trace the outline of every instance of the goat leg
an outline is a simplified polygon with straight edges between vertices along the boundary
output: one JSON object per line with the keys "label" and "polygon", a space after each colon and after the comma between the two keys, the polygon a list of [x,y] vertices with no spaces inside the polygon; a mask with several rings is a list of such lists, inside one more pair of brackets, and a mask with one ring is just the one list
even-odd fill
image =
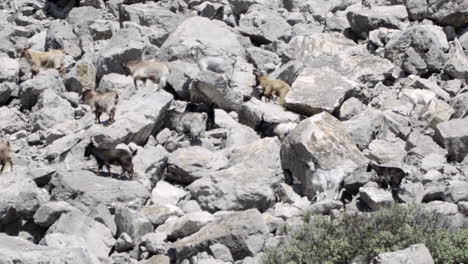
{"label": "goat leg", "polygon": [[0,171],[0,175],[3,171],[5,166],[5,162],[4,164],[3,162],[2,167]]}
{"label": "goat leg", "polygon": [[110,165],[106,165],[107,168],[109,173],[109,177],[111,177],[112,173],[111,175],[111,170]]}

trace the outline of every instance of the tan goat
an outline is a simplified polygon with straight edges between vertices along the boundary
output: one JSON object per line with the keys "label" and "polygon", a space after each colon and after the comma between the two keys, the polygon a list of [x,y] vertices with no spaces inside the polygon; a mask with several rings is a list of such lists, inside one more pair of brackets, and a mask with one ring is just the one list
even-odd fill
{"label": "tan goat", "polygon": [[266,97],[266,101],[269,102],[271,99],[271,95],[275,95],[279,97],[279,104],[284,106],[285,102],[285,98],[287,94],[291,89],[291,88],[288,84],[281,80],[273,79],[269,79],[266,75],[262,73],[257,73],[256,76],[257,81],[260,85],[262,88],[262,96]]}
{"label": "tan goat", "polygon": [[115,92],[111,92],[103,93],[96,92],[89,89],[82,92],[81,101],[91,107],[91,111],[95,113],[97,122],[100,123],[100,117],[103,112],[109,115],[109,122],[115,122],[116,105],[118,104],[119,95]]}
{"label": "tan goat", "polygon": [[158,88],[164,88],[166,84],[169,73],[169,69],[164,63],[151,61],[132,61],[122,64],[123,68],[128,72],[126,73],[133,76],[135,88],[137,88],[137,81],[140,80],[144,82],[145,86],[148,79],[155,83],[158,83]]}
{"label": "tan goat", "polygon": [[65,72],[64,71],[63,61],[65,56],[64,52],[61,50],[51,50],[46,52],[34,51],[31,48],[22,50],[21,54],[27,58],[31,65],[33,74],[34,75],[38,74],[42,67],[48,68],[52,68],[57,69],[61,73]]}
{"label": "tan goat", "polygon": [[11,171],[13,168],[13,163],[10,154],[10,143],[7,141],[0,141],[0,163],[2,166],[0,171],[0,175],[2,173],[6,164],[9,163],[10,165]]}

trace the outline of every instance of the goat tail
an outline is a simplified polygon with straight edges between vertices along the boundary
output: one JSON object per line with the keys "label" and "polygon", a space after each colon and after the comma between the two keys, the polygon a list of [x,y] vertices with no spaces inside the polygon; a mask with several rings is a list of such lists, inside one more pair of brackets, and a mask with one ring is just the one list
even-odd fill
{"label": "goat tail", "polygon": [[137,154],[138,150],[139,149],[136,149],[131,152],[132,157],[133,157]]}
{"label": "goat tail", "polygon": [[117,105],[119,101],[119,95],[116,91],[115,96],[115,100],[114,101],[115,105]]}

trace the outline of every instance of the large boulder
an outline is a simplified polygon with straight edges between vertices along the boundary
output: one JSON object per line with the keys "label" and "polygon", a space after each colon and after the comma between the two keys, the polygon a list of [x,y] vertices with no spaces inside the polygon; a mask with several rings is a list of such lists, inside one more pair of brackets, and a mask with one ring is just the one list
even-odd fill
{"label": "large boulder", "polygon": [[204,226],[200,231],[190,236],[177,241],[173,245],[177,253],[177,259],[183,260],[197,254],[199,252],[206,251],[211,244],[220,243],[228,247],[234,260],[240,260],[246,257],[255,255],[261,251],[269,230],[264,219],[257,209],[251,209],[249,210],[229,213],[217,220]]}
{"label": "large boulder", "polygon": [[310,116],[324,111],[332,113],[338,110],[347,94],[357,85],[345,78],[339,73],[330,68],[305,68],[301,73],[293,84],[292,89],[286,96],[286,108],[298,113]]}
{"label": "large boulder", "polygon": [[19,76],[18,77],[19,74],[20,66],[17,60],[10,58],[6,55],[4,54],[0,54],[0,65],[3,65],[0,69],[0,82],[15,82],[18,80]]}
{"label": "large boulder", "polygon": [[423,75],[425,74],[439,71],[444,65],[447,59],[446,53],[449,48],[449,46],[446,35],[441,27],[430,25],[414,25],[394,34],[385,47],[385,57],[389,59],[409,74]]}
{"label": "large boulder", "polygon": [[468,80],[468,71],[467,67],[468,63],[468,57],[462,47],[459,41],[456,38],[449,52],[449,58],[444,68],[444,72],[451,77],[457,79],[467,82]]}
{"label": "large boulder", "polygon": [[51,90],[45,90],[39,97],[37,103],[32,110],[31,119],[33,127],[32,126],[33,131],[41,130],[45,130],[49,128],[53,127],[58,124],[70,120],[74,120],[74,109],[67,100],[59,96],[55,91]]}
{"label": "large boulder", "polygon": [[32,79],[27,80],[21,83],[20,87],[20,91],[19,98],[21,99],[22,107],[25,109],[30,110],[37,102],[40,94],[46,90],[53,90],[59,94],[65,92],[65,87],[62,81],[55,75],[48,72],[42,72],[38,75]]}
{"label": "large boulder", "polygon": [[462,0],[449,1],[449,2],[442,0],[434,0],[432,1],[428,1],[427,12],[427,17],[443,25],[449,25],[455,27],[462,27],[468,25],[468,4],[466,1]]}
{"label": "large boulder", "polygon": [[366,37],[370,31],[381,28],[382,27],[394,29],[399,29],[405,26],[403,23],[408,17],[408,15],[406,7],[402,5],[393,5],[391,6],[376,6],[369,9],[365,8],[354,10],[347,13],[347,17],[350,23],[351,29],[356,33],[364,37]]}
{"label": "large boulder", "polygon": [[252,99],[242,104],[239,114],[239,121],[253,128],[263,119],[266,123],[276,123],[295,122],[299,122],[300,118],[298,114],[291,112],[285,110],[284,108],[277,104],[266,103],[255,98]]}
{"label": "large boulder", "polygon": [[120,235],[124,233],[128,234],[134,242],[139,242],[144,235],[153,232],[153,226],[151,222],[135,210],[129,208],[123,207],[117,207],[115,215],[115,220],[117,227],[117,234]]}
{"label": "large boulder", "polygon": [[87,249],[102,261],[106,261],[111,250],[114,245],[115,241],[111,232],[107,227],[89,217],[77,210],[62,215],[47,231],[47,234],[52,234],[57,233],[77,236],[83,238],[87,245]]}
{"label": "large boulder", "polygon": [[208,212],[200,211],[202,212],[194,212],[186,214],[183,216],[172,221],[169,220],[164,224],[158,227],[157,231],[159,230],[167,235],[167,237],[170,241],[174,241],[180,238],[186,237],[193,234],[197,232],[204,226],[211,222],[213,222],[216,218]]}
{"label": "large boulder", "polygon": [[78,170],[68,172],[62,171],[58,172],[58,176],[52,180],[55,187],[51,195],[57,200],[63,200],[73,204],[73,200],[75,200],[89,206],[95,206],[101,203],[110,207],[114,207],[120,204],[131,207],[141,207],[151,195],[141,183],[134,181],[124,181],[111,178],[98,176],[93,172],[85,170]]}
{"label": "large boulder", "polygon": [[283,143],[281,149],[281,160],[282,168],[290,173],[293,179],[295,184],[299,184],[303,194],[311,198],[317,195],[324,195],[329,198],[334,198],[337,194],[339,187],[345,176],[356,169],[367,165],[368,161],[362,154],[353,142],[345,127],[338,120],[328,113],[324,112],[302,121],[286,138]]}
{"label": "large boulder", "polygon": [[41,263],[55,263],[84,264],[97,264],[101,262],[94,257],[90,252],[90,251],[84,248],[75,247],[65,248],[48,247],[44,246],[36,245],[20,238],[9,236],[3,233],[0,233],[0,259],[6,263],[13,263],[18,262],[26,264]]}
{"label": "large boulder", "polygon": [[434,262],[430,253],[428,249],[422,244],[415,244],[405,249],[387,253],[383,253],[374,258],[372,263],[377,264],[402,264],[406,263],[419,264],[433,264]]}
{"label": "large boulder", "polygon": [[76,59],[80,58],[82,54],[82,51],[79,44],[80,42],[78,38],[74,33],[73,26],[68,23],[64,20],[53,20],[50,24],[47,32],[46,39],[46,49],[59,49],[63,50],[66,54],[71,56]]}
{"label": "large boulder", "polygon": [[0,108],[0,132],[3,133],[9,134],[13,134],[19,131],[27,128],[27,120],[26,118],[21,112],[14,108],[10,108],[5,106],[1,107]]}
{"label": "large boulder", "polygon": [[441,123],[436,126],[434,139],[448,151],[448,155],[447,157],[449,161],[456,161],[461,162],[465,157],[468,153],[468,133],[466,129],[465,129],[468,124],[468,117],[463,119],[454,119],[447,121]]}

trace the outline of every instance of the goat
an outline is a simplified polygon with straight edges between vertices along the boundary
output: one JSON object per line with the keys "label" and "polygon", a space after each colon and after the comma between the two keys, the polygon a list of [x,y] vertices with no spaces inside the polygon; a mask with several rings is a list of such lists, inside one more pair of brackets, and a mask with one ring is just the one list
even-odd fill
{"label": "goat", "polygon": [[96,92],[89,89],[86,89],[82,94],[80,101],[90,106],[91,107],[91,111],[95,113],[97,122],[100,123],[100,117],[103,112],[109,115],[109,122],[115,122],[116,105],[118,104],[119,95],[115,92],[111,92],[103,93]]}
{"label": "goat", "polygon": [[32,66],[32,71],[34,75],[38,74],[41,68],[41,67],[52,68],[56,69],[61,73],[65,72],[64,71],[63,61],[65,56],[64,52],[61,50],[52,50],[44,52],[34,51],[29,48],[21,50],[21,54],[24,58],[25,56]]}
{"label": "goat", "polygon": [[89,159],[91,155],[95,158],[98,165],[98,175],[100,175],[103,166],[107,167],[110,177],[111,173],[110,165],[120,165],[122,168],[122,172],[119,176],[123,176],[126,171],[130,180],[133,180],[134,171],[133,167],[132,158],[137,154],[137,149],[130,153],[129,151],[122,149],[108,149],[100,148],[95,146],[92,139],[85,149],[84,156]]}
{"label": "goat", "polygon": [[2,173],[6,164],[8,163],[10,164],[10,168],[12,171],[13,167],[13,163],[10,154],[11,146],[10,148],[10,143],[7,141],[0,141],[0,163],[2,166],[0,171],[0,175]]}
{"label": "goat", "polygon": [[387,189],[391,189],[392,195],[396,201],[401,201],[398,195],[400,188],[401,183],[404,177],[408,176],[408,172],[397,166],[384,165],[376,164],[371,162],[368,167],[368,171],[371,167],[376,172],[378,177],[376,181],[381,188]]}
{"label": "goat", "polygon": [[213,103],[209,104],[201,103],[196,104],[198,103],[189,102],[186,107],[185,112],[193,112],[206,113],[207,115],[206,130],[211,130],[215,128],[215,104]]}
{"label": "goat", "polygon": [[164,88],[166,85],[168,76],[170,72],[168,67],[164,63],[151,61],[131,61],[121,65],[127,74],[132,76],[134,80],[135,89],[138,89],[137,82],[138,80],[142,80],[145,84],[148,79],[154,82],[159,84],[158,89]]}
{"label": "goat", "polygon": [[273,79],[269,79],[265,74],[261,73],[255,73],[257,82],[257,86],[259,84],[262,88],[262,93],[259,98],[265,97],[268,103],[271,99],[271,95],[275,95],[279,97],[279,104],[284,106],[285,102],[285,98],[287,94],[291,89],[291,88],[288,84],[281,80]]}
{"label": "goat", "polygon": [[173,130],[185,135],[188,135],[190,139],[194,139],[199,137],[205,132],[206,128],[206,122],[208,118],[207,113],[203,112],[204,113],[188,112],[181,113],[174,110],[168,110],[168,127]]}
{"label": "goat", "polygon": [[260,121],[255,127],[255,130],[259,132],[261,137],[271,137],[278,136],[281,141],[297,126],[297,123],[293,122],[277,123],[271,123],[265,122],[264,118],[264,114],[263,114]]}

